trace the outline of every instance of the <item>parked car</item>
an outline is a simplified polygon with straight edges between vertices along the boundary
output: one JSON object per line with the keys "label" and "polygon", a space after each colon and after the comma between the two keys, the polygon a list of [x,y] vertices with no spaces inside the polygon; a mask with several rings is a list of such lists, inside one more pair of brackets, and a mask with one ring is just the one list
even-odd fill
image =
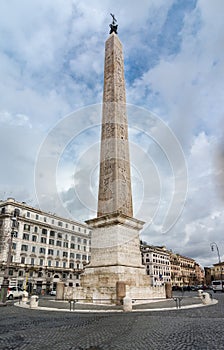
{"label": "parked car", "polygon": [[212,281],[212,288],[214,293],[216,293],[216,291],[219,291],[224,292],[224,281],[222,280],[216,280]]}
{"label": "parked car", "polygon": [[13,299],[18,298],[22,298],[23,294],[23,289],[19,288],[21,287],[9,286],[8,289],[7,294],[7,298],[12,300]]}
{"label": "parked car", "polygon": [[54,296],[56,296],[56,292],[57,291],[53,290],[49,292],[49,295]]}

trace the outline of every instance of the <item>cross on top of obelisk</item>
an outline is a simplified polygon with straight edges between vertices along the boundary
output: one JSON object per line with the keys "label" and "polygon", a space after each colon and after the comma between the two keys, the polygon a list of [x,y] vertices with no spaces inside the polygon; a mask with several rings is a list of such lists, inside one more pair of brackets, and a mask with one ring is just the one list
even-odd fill
{"label": "cross on top of obelisk", "polygon": [[117,33],[118,24],[117,23],[116,25],[117,21],[114,14],[110,13],[110,14],[112,17],[112,23],[109,25],[111,29],[110,28],[110,33],[108,34],[112,34],[114,32],[116,35]]}

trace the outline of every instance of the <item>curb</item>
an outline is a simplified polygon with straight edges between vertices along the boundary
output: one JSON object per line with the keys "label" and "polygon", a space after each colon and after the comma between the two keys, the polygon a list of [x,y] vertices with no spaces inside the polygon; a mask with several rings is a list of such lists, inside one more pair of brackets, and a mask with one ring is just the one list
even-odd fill
{"label": "curb", "polygon": [[[17,307],[25,308],[30,310],[51,311],[65,312],[74,313],[122,313],[125,311],[121,310],[114,310],[110,309],[104,310],[92,310],[88,309],[84,310],[78,309],[73,310],[65,309],[61,309],[46,307],[41,307],[39,306],[34,308],[30,308],[30,306],[26,303],[23,304],[18,302],[14,304]],[[203,307],[210,306],[214,305],[218,303],[218,300],[214,299],[213,300],[210,304],[194,304],[182,306],[181,308],[173,307],[162,308],[144,309],[135,309],[130,312],[145,312],[164,311],[183,310]]]}

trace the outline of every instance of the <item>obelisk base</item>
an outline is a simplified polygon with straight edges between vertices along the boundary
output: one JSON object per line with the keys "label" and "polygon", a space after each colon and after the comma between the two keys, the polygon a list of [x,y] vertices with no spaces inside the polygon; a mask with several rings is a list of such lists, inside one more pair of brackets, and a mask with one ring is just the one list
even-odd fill
{"label": "obelisk base", "polygon": [[84,274],[81,277],[81,287],[76,287],[74,291],[74,298],[97,303],[117,303],[118,298],[116,285],[118,281],[125,283],[126,295],[132,299],[139,302],[145,302],[154,298],[165,298],[165,289],[163,286],[157,287],[152,287],[150,277],[146,275],[145,266],[142,265],[141,258],[139,235],[139,230],[142,229],[143,222],[137,219],[131,218],[119,213],[112,213],[86,222],[93,228],[92,234],[91,263],[86,266]]}

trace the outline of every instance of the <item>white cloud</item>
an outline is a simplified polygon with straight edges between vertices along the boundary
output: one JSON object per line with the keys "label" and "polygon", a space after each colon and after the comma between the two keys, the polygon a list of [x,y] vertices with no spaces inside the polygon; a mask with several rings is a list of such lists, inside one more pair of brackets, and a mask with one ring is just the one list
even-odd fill
{"label": "white cloud", "polygon": [[[220,245],[223,225],[223,118],[224,114],[223,99],[224,62],[223,40],[223,1],[198,0],[195,7],[193,1],[181,12],[175,11],[176,6],[180,6],[179,2],[158,0],[149,1],[144,0],[131,6],[129,1],[117,1],[115,15],[118,20],[118,32],[124,48],[127,86],[127,100],[131,103],[146,107],[161,116],[173,130],[180,141],[187,159],[189,174],[189,189],[184,211],[180,219],[170,232],[165,235],[161,234],[161,220],[165,212],[173,190],[172,173],[164,156],[155,146],[140,134],[137,139],[141,155],[136,146],[132,148],[132,157],[137,159],[134,165],[136,167],[134,188],[142,189],[142,175],[149,174],[144,189],[148,194],[148,205],[141,214],[154,219],[153,223],[145,235],[151,243],[162,244],[193,257],[197,257],[202,262],[208,264],[214,260],[209,250],[209,241],[216,240]],[[0,28],[1,32],[0,45],[0,93],[1,151],[1,164],[5,165],[1,174],[2,196],[13,195],[21,201],[33,196],[34,188],[33,176],[35,160],[38,154],[38,148],[46,135],[54,128],[56,122],[78,107],[101,102],[103,81],[104,43],[109,33],[110,12],[115,12],[114,3],[110,0],[100,1],[56,0],[36,1],[20,0],[0,3]],[[58,174],[61,181],[59,189],[62,200],[77,217],[92,216],[92,210],[86,209],[80,201],[72,202],[75,188],[71,174],[77,159],[72,160],[65,151]],[[76,181],[83,190],[82,194],[84,203],[88,203],[88,190],[92,191],[90,207],[94,206],[96,187],[85,189],[87,170],[91,173],[91,162],[97,156],[94,151],[94,157],[88,156],[87,163],[82,160],[77,168]],[[152,130],[152,125],[143,120],[141,129]],[[161,138],[161,131],[156,135],[169,144],[166,133]],[[142,198],[134,195],[136,209]],[[85,148],[85,142],[81,142],[76,152]],[[95,115],[89,118],[91,125],[97,121]],[[160,39],[166,29],[168,32],[165,41]],[[92,146],[94,137],[86,138]],[[81,114],[80,127],[85,116]],[[55,150],[64,139],[60,138]],[[173,15],[173,23],[168,22]],[[160,210],[155,212],[159,204]]]}

